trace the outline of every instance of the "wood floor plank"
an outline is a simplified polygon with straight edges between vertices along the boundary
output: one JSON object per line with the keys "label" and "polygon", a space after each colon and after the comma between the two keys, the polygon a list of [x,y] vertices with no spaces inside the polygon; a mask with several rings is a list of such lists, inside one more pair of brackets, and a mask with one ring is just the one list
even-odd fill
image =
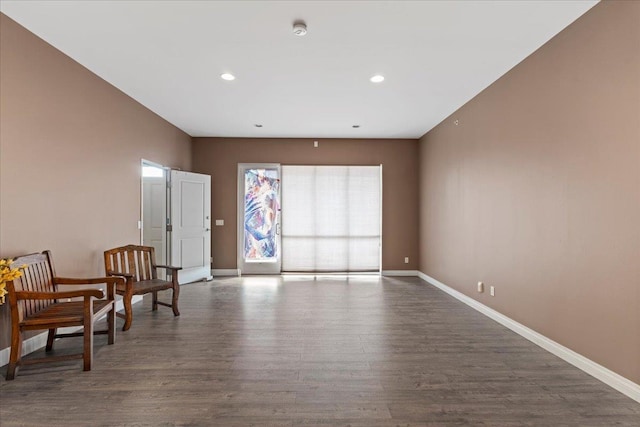
{"label": "wood floor plank", "polygon": [[[134,306],[135,322],[130,330],[118,333],[115,346],[106,346],[106,337],[97,337],[93,371],[83,373],[78,362],[23,367],[14,381],[0,381],[0,426],[157,426],[340,426],[363,427],[476,425],[507,426],[640,426],[640,405],[417,278],[252,278],[224,278],[182,286],[180,298],[181,316],[175,318],[168,310],[151,311],[151,298]],[[57,341],[53,355],[75,352],[82,339]],[[41,349],[31,357],[45,354]]]}

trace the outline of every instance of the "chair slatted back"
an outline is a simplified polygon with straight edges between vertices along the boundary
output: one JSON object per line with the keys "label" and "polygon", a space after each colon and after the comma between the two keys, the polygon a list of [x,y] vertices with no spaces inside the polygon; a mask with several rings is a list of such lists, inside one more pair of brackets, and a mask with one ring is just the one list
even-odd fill
{"label": "chair slatted back", "polygon": [[116,248],[105,252],[105,267],[107,271],[111,271],[130,274],[134,276],[133,280],[136,281],[152,280],[157,278],[155,259],[155,252],[153,247],[149,246],[144,246],[128,245],[122,247]]}
{"label": "chair slatted back", "polygon": [[57,292],[57,286],[54,280],[55,272],[50,251],[44,251],[43,253],[26,255],[15,259],[13,267],[26,265],[22,276],[14,280],[7,283],[8,297],[11,307],[17,307],[17,310],[12,310],[12,312],[17,313],[19,322],[56,302],[58,302],[54,299],[48,300],[16,300],[15,291],[46,292]]}

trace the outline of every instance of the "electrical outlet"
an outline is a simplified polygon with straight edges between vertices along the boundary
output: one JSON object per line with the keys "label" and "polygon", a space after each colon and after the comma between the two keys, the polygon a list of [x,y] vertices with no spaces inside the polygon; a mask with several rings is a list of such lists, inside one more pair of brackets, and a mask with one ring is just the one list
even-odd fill
{"label": "electrical outlet", "polygon": [[490,286],[490,295],[493,297],[495,297],[495,288],[494,286]]}
{"label": "electrical outlet", "polygon": [[407,264],[409,263],[409,257],[405,257],[404,259],[404,263]]}
{"label": "electrical outlet", "polygon": [[319,145],[318,141],[314,141],[314,148],[317,148]]}
{"label": "electrical outlet", "polygon": [[484,291],[484,286],[483,281],[482,283],[481,281],[477,283],[477,290],[479,293],[483,293]]}
{"label": "electrical outlet", "polygon": [[215,221],[215,225],[218,226],[224,226],[224,220],[222,219],[216,219]]}

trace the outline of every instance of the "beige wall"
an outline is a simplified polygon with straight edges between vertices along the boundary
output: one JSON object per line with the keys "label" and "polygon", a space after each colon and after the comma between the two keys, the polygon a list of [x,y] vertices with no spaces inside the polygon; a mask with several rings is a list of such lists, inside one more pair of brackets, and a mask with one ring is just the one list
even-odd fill
{"label": "beige wall", "polygon": [[[420,270],[639,384],[640,380],[640,2],[602,2],[593,9],[422,138],[420,142]],[[497,287],[496,297],[474,292],[478,280]]]}
{"label": "beige wall", "polygon": [[[224,227],[212,227],[212,255],[216,269],[236,269],[236,259],[237,167],[238,163],[273,163],[307,165],[383,165],[383,248],[382,265],[384,270],[417,269],[418,245],[417,229],[418,219],[417,191],[418,187],[418,145],[416,140],[369,140],[347,139],[319,139],[319,148],[313,148],[313,139],[254,139],[232,138],[193,138],[193,171],[212,175],[212,219],[225,219]],[[410,264],[404,264],[404,256],[410,256]]]}
{"label": "beige wall", "polygon": [[[102,251],[110,247],[140,240],[137,225],[140,209],[140,162],[142,157],[170,166],[190,168],[190,137],[29,32],[4,15],[0,16],[0,258],[49,249],[53,251],[58,274],[68,276],[103,275]],[[0,310],[0,349],[8,345],[8,310],[5,305]]]}

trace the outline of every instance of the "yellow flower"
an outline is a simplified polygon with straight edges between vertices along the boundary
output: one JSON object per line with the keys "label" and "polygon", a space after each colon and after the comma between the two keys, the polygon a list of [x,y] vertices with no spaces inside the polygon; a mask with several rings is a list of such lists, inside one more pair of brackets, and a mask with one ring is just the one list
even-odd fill
{"label": "yellow flower", "polygon": [[12,268],[11,265],[14,261],[11,259],[0,259],[0,305],[5,302],[5,295],[7,294],[6,287],[6,282],[14,280],[22,275],[24,269],[28,266],[24,265],[16,268]]}

